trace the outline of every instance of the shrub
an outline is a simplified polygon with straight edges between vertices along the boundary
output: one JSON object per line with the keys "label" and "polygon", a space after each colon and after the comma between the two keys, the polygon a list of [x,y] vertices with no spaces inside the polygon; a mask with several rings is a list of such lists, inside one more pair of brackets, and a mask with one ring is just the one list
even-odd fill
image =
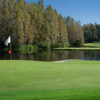
{"label": "shrub", "polygon": [[38,46],[34,45],[21,45],[19,48],[20,52],[23,53],[33,53],[38,51]]}

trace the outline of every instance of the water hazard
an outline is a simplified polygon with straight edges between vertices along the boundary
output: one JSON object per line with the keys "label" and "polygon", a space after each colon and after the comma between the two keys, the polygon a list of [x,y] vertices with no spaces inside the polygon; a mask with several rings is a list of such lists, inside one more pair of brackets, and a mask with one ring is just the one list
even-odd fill
{"label": "water hazard", "polygon": [[[100,52],[98,51],[75,51],[61,50],[55,50],[51,51],[40,51],[36,53],[30,53],[32,54],[26,53],[12,53],[12,59],[15,60],[27,60],[42,61],[57,61],[61,60],[74,59],[90,60],[94,60],[99,61],[100,59]],[[10,59],[10,55],[7,53],[0,53],[0,60],[9,60]]]}

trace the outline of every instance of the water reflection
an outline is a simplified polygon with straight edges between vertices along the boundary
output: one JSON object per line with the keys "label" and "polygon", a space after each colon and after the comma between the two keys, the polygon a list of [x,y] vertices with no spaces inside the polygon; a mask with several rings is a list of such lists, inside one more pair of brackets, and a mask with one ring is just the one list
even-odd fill
{"label": "water reflection", "polygon": [[35,59],[35,60],[44,61],[55,61],[68,59],[68,55],[69,51],[61,51],[57,50],[59,51],[56,50],[54,51],[46,51],[38,52],[37,54],[33,54],[33,55]]}
{"label": "water reflection", "polygon": [[[51,51],[41,51],[37,53],[27,54],[29,53],[12,53],[12,59],[15,60],[28,60],[43,61],[54,61],[63,60],[72,59],[76,59],[91,60],[100,60],[100,52],[98,51],[74,51],[60,50],[55,50]],[[7,53],[0,53],[0,59],[2,60],[6,60],[10,59],[10,55]]]}
{"label": "water reflection", "polygon": [[71,59],[82,59],[84,56],[84,51],[70,51],[68,55],[68,58]]}
{"label": "water reflection", "polygon": [[98,51],[94,51],[88,52],[90,51],[85,51],[84,54],[83,60],[95,60],[99,61],[100,59],[100,52]]}

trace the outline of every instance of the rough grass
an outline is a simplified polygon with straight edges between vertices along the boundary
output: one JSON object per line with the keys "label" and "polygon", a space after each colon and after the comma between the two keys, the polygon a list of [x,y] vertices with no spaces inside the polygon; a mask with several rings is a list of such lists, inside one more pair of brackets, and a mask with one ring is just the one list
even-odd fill
{"label": "rough grass", "polygon": [[76,60],[72,60],[72,62],[65,62],[61,63],[57,62],[48,62],[28,61],[24,61],[14,60],[12,61],[13,71],[13,80],[11,77],[11,67],[10,69],[11,62],[8,60],[1,60],[0,63],[0,100],[99,100],[100,98],[100,62],[98,61],[88,61]]}

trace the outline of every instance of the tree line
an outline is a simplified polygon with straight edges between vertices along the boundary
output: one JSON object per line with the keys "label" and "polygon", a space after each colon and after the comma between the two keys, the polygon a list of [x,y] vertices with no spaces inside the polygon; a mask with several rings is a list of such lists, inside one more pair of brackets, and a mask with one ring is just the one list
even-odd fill
{"label": "tree line", "polygon": [[74,43],[79,42],[80,44],[84,43],[84,34],[83,30],[81,26],[81,22],[79,21],[74,21],[74,19],[69,16],[66,18],[65,16],[64,20],[68,34],[69,43]]}
{"label": "tree line", "polygon": [[94,24],[91,23],[83,25],[84,34],[84,38],[85,42],[89,43],[96,42],[100,41],[100,25],[96,23]]}
{"label": "tree line", "polygon": [[58,46],[64,47],[68,45],[70,43],[74,43],[77,41],[81,42],[79,43],[84,43],[84,34],[80,21],[74,21],[74,19],[69,16],[68,17],[64,17],[55,10],[57,9],[53,9],[51,5],[48,5],[45,9],[43,2],[43,0],[39,0],[38,3],[34,3],[32,2],[27,4],[24,0],[0,0],[0,44],[4,43],[8,36],[10,35],[11,37],[12,44],[13,46],[18,45],[30,45],[28,44],[36,45],[40,47],[49,47],[47,48],[54,47],[60,47]]}

